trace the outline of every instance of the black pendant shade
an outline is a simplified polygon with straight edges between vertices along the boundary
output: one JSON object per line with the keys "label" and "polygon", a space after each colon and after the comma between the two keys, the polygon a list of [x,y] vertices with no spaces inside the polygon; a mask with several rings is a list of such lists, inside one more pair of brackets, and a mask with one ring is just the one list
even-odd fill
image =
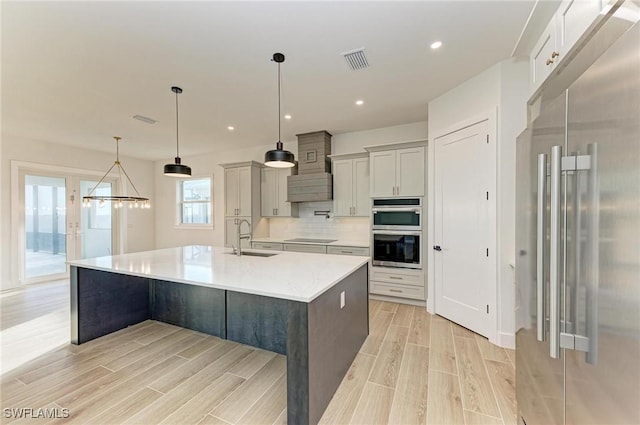
{"label": "black pendant shade", "polygon": [[166,164],[164,167],[164,175],[167,176],[181,178],[186,178],[191,177],[191,169],[189,166],[181,164],[181,159],[179,155],[179,135],[178,94],[182,93],[182,88],[174,86],[170,89],[176,94],[176,153],[175,162],[172,164]]}
{"label": "black pendant shade", "polygon": [[274,53],[272,60],[278,64],[278,140],[275,150],[269,150],[265,155],[265,165],[269,167],[280,168],[289,168],[295,166],[295,161],[294,154],[283,149],[283,144],[281,141],[281,95],[280,85],[281,81],[280,74],[280,64],[285,61],[285,56],[281,53]]}
{"label": "black pendant shade", "polygon": [[171,164],[166,164],[164,167],[164,175],[176,177],[191,177],[192,173],[191,174],[191,169],[189,166],[181,164],[181,160],[180,156],[175,158],[175,163]]}

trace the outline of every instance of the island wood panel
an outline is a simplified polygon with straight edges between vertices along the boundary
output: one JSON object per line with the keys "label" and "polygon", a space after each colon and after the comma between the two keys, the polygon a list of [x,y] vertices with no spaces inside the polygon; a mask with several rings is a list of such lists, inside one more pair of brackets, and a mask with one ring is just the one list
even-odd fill
{"label": "island wood panel", "polygon": [[226,338],[225,313],[225,290],[158,280],[151,280],[150,290],[151,308],[151,319],[175,325],[222,338]]}
{"label": "island wood panel", "polygon": [[[310,303],[292,301],[257,295],[227,291],[227,339],[287,355],[287,414],[289,423],[300,424],[317,424],[368,334],[368,298],[367,294],[368,266],[364,265]],[[345,307],[340,309],[340,295],[345,292]]]}
{"label": "island wood panel", "polygon": [[149,279],[133,276],[71,266],[70,271],[71,301],[71,343],[80,344],[127,327],[151,318],[150,310]]}

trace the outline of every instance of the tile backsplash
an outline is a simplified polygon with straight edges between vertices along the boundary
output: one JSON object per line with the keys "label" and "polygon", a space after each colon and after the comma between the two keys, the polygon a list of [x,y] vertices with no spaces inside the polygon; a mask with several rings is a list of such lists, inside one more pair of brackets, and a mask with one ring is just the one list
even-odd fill
{"label": "tile backsplash", "polygon": [[[269,236],[277,238],[288,238],[307,237],[330,238],[353,241],[369,241],[370,233],[369,217],[360,217],[336,218],[332,216],[333,204],[332,200],[324,202],[311,202],[299,203],[299,218],[269,218]],[[315,211],[330,211],[328,219],[325,215],[315,215]]]}

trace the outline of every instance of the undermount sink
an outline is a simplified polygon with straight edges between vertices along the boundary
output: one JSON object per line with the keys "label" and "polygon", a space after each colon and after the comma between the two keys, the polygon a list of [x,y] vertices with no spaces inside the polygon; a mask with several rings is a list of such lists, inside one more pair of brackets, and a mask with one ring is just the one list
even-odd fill
{"label": "undermount sink", "polygon": [[337,240],[333,239],[324,239],[304,238],[294,238],[296,239],[292,239],[284,240],[284,242],[298,242],[313,243],[324,244],[334,242]]}
{"label": "undermount sink", "polygon": [[[247,256],[266,257],[271,257],[279,254],[275,253],[264,253],[260,252],[242,251],[241,256]],[[237,255],[236,253],[232,252],[227,252],[227,254],[233,255]]]}

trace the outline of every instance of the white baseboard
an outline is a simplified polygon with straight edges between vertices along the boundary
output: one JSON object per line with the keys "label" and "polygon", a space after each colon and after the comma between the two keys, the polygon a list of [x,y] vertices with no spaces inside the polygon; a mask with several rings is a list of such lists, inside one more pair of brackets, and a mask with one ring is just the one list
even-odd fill
{"label": "white baseboard", "polygon": [[498,345],[504,348],[515,349],[515,334],[502,332],[498,332],[498,340],[496,341],[497,345]]}
{"label": "white baseboard", "polygon": [[425,307],[425,301],[415,300],[408,299],[388,296],[383,295],[369,294],[369,298],[375,300],[391,302],[411,305]]}

